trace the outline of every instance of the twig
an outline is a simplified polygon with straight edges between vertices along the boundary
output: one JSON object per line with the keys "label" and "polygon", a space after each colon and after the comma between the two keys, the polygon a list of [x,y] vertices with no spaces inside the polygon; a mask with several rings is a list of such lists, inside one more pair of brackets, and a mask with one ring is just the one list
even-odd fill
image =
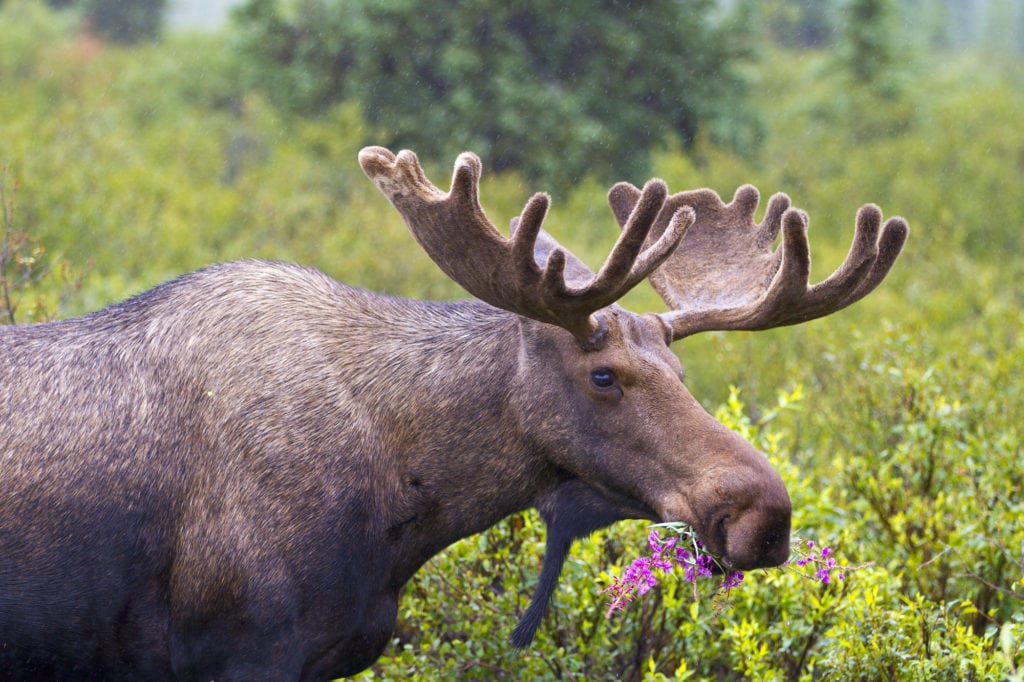
{"label": "twig", "polygon": [[4,309],[10,325],[15,324],[14,311],[11,303],[10,292],[10,287],[7,274],[7,266],[11,257],[10,242],[10,237],[13,224],[13,201],[9,204],[6,191],[7,169],[5,166],[0,173],[0,203],[3,207],[4,227],[2,243],[0,247],[0,287],[2,291],[4,302]]}

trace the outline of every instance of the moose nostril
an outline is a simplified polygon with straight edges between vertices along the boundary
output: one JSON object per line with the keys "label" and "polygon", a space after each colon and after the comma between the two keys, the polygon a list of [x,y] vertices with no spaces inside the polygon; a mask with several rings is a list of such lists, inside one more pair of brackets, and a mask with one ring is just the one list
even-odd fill
{"label": "moose nostril", "polygon": [[721,532],[716,524],[715,531],[716,539],[721,538],[721,544],[729,561],[736,569],[745,570],[756,568],[776,566],[785,562],[789,556],[791,512],[787,497],[784,504],[760,504],[750,507],[742,513],[732,518],[723,517],[721,521]]}
{"label": "moose nostril", "polygon": [[719,517],[712,527],[712,541],[715,545],[724,549],[727,548],[727,523],[729,516],[726,514]]}
{"label": "moose nostril", "polygon": [[783,564],[789,558],[790,552],[790,537],[788,525],[785,531],[781,531],[767,533],[764,541],[762,547],[765,563],[772,566]]}

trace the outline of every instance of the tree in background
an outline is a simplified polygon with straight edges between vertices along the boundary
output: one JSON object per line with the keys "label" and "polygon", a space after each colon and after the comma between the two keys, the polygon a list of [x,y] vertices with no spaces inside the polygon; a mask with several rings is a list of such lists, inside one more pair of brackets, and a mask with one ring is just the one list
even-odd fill
{"label": "tree in background", "polygon": [[843,18],[836,48],[829,56],[829,80],[835,80],[836,93],[830,104],[824,107],[830,124],[859,143],[888,138],[905,133],[916,124],[919,110],[914,101],[913,75],[920,65],[919,41],[927,36],[927,31],[912,35],[901,26],[902,8],[893,0],[847,0],[843,8]]}
{"label": "tree in background", "polygon": [[108,40],[121,43],[132,43],[153,39],[159,36],[161,29],[166,0],[84,0],[85,14],[97,34]]}
{"label": "tree in background", "polygon": [[848,73],[856,85],[882,84],[889,80],[896,68],[901,45],[896,36],[896,8],[893,0],[850,0],[846,10],[847,14],[840,52]]}
{"label": "tree in background", "polygon": [[106,40],[124,44],[130,44],[158,38],[161,32],[166,0],[46,0],[46,4],[57,9],[82,7],[85,20],[96,34]]}
{"label": "tree in background", "polygon": [[770,0],[759,4],[759,9],[767,28],[775,42],[786,47],[810,48],[834,45],[839,17],[836,0]]}
{"label": "tree in background", "polygon": [[[463,149],[475,149],[494,170],[517,168],[529,178],[564,190],[585,175],[640,181],[646,173],[650,148],[676,139],[690,146],[701,133],[746,153],[757,147],[761,131],[758,115],[744,101],[747,85],[737,68],[753,50],[743,20],[714,21],[718,4],[712,0],[619,0],[534,0],[518,3],[482,0],[453,3],[443,0],[400,1],[304,0],[284,7],[275,0],[251,0],[235,14],[236,28],[253,77],[280,106],[313,116],[344,97],[359,102],[368,121],[382,133],[381,143],[417,149],[425,157],[448,160]],[[738,3],[741,16],[751,3]]]}

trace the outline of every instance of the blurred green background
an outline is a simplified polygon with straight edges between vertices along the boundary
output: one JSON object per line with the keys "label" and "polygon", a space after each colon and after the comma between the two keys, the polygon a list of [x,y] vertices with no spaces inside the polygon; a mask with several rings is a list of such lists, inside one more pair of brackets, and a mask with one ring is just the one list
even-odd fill
{"label": "blurred green background", "polygon": [[[871,201],[912,224],[907,248],[881,289],[850,309],[811,324],[760,333],[711,333],[677,344],[693,393],[711,410],[767,451],[791,488],[797,533],[833,546],[843,564],[863,565],[844,582],[823,586],[783,571],[753,572],[723,612],[671,582],[607,621],[600,589],[644,548],[645,525],[626,522],[577,545],[535,646],[518,652],[505,643],[539,572],[544,531],[534,513],[519,514],[435,557],[407,588],[393,645],[364,679],[1024,679],[1024,467],[1020,441],[1024,393],[1024,3],[1019,0],[845,0],[464,1],[248,0],[234,4],[149,0],[1,0],[0,5],[0,140],[5,232],[0,308],[3,323],[79,315],[211,262],[248,256],[303,262],[354,285],[417,298],[464,297],[415,245],[395,212],[364,177],[354,157],[365,143],[413,148],[443,188],[456,153],[469,148],[483,157],[482,202],[495,224],[505,225],[534,190],[552,191],[555,203],[545,226],[593,267],[601,262],[618,233],[603,196],[613,181],[663,177],[673,192],[707,185],[728,198],[742,183],[754,183],[765,197],[783,190],[811,216],[812,281],[824,278],[846,253],[857,207]],[[649,287],[641,285],[622,302],[635,311],[664,309]]]}

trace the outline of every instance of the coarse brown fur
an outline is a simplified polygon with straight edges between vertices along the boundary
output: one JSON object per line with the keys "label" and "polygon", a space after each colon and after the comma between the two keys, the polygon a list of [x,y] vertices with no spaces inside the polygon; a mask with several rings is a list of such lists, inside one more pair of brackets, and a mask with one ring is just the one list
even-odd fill
{"label": "coarse brown fur", "polygon": [[[0,328],[0,450],[4,484],[0,502],[0,670],[13,671],[30,659],[37,675],[145,678],[225,674],[231,657],[207,635],[218,633],[235,641],[250,621],[303,640],[301,646],[283,640],[270,650],[255,636],[249,657],[259,678],[290,669],[310,677],[354,672],[376,658],[390,631],[398,589],[427,557],[453,541],[529,504],[543,466],[528,471],[522,447],[499,426],[506,417],[508,384],[514,334],[516,320],[481,303],[433,304],[385,298],[338,284],[317,272],[284,264],[238,262],[193,273],[112,308],[82,318],[42,325]],[[338,600],[354,615],[367,610],[381,621],[371,634],[343,632],[354,623]],[[284,662],[305,648],[346,661]],[[467,386],[466,372],[489,379]],[[429,537],[414,532],[429,524]]]}

